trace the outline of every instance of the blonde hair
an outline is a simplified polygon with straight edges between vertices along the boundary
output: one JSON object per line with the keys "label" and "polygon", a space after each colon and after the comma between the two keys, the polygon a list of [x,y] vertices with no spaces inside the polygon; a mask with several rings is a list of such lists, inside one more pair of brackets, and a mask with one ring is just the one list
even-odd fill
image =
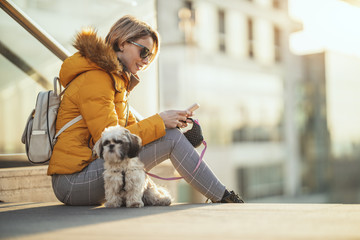
{"label": "blonde hair", "polygon": [[151,27],[151,26],[144,22],[139,20],[132,16],[126,15],[119,19],[111,28],[105,39],[106,43],[111,45],[114,50],[118,52],[118,46],[128,41],[136,41],[137,39],[149,36],[153,39],[154,43],[154,48],[149,50],[153,52],[151,59],[149,59],[149,64],[153,61],[157,55],[159,51],[160,43],[160,38],[158,32]]}

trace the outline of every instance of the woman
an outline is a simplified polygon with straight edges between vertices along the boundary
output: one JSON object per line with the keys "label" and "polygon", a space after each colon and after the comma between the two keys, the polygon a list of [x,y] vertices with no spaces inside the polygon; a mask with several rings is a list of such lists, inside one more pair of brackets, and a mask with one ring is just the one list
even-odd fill
{"label": "woman", "polygon": [[59,136],[49,164],[48,173],[52,178],[54,193],[61,202],[70,205],[91,205],[100,204],[104,201],[103,160],[92,156],[92,146],[100,139],[102,131],[107,127],[117,125],[124,126],[142,139],[143,147],[139,156],[147,171],[166,159],[170,159],[181,176],[197,190],[214,202],[243,202],[240,197],[233,192],[227,191],[225,187],[216,177],[203,161],[196,172],[192,173],[199,160],[199,155],[177,127],[181,128],[186,126],[187,117],[191,116],[193,112],[172,110],[162,112],[138,122],[128,108],[127,101],[129,93],[139,82],[136,73],[149,65],[155,58],[159,50],[159,38],[158,33],[145,23],[130,16],[124,16],[113,25],[104,41],[92,29],[84,30],[78,34],[74,44],[78,52],[64,61],[60,71],[60,81],[63,86],[68,86],[63,96],[56,124],[57,131],[69,121],[81,114],[83,119],[73,125]]}

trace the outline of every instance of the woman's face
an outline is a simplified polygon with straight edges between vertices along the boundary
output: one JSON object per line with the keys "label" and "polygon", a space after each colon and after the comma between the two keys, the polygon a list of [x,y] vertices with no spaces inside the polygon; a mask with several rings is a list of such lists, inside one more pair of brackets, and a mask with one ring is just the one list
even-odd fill
{"label": "woman's face", "polygon": [[135,44],[139,44],[145,47],[151,51],[152,51],[154,43],[154,42],[151,36],[147,36],[149,37],[140,38],[132,42],[126,42],[119,46],[120,52],[117,52],[117,55],[120,60],[132,74],[136,74],[139,70],[143,69],[145,66],[149,64],[150,57],[147,57],[143,59],[140,55],[140,54],[142,50],[144,48]]}

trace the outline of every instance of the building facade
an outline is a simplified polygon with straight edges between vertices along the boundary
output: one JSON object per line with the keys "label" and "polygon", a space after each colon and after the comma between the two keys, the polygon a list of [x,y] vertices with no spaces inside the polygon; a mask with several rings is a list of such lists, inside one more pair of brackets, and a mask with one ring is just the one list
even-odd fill
{"label": "building facade", "polygon": [[210,146],[206,158],[210,165],[214,166],[218,175],[225,183],[241,192],[249,198],[284,194],[295,195],[300,187],[298,131],[295,125],[295,112],[297,101],[294,88],[297,85],[303,71],[300,58],[290,53],[288,41],[291,33],[300,29],[299,25],[290,19],[287,12],[287,1],[257,0],[251,1],[221,0],[196,0],[192,1],[180,0],[172,1],[158,0],[157,6],[158,20],[158,28],[162,38],[162,45],[159,63],[160,105],[162,109],[176,108],[183,109],[197,101],[201,106],[196,113]]}

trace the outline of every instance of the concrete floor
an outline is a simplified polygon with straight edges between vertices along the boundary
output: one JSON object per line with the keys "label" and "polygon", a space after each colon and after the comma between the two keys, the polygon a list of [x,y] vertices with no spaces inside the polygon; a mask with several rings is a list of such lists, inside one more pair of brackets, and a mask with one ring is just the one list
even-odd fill
{"label": "concrete floor", "polygon": [[77,207],[65,206],[59,203],[0,203],[0,239],[7,239],[88,239],[145,239],[149,240],[174,239],[217,239],[284,239],[288,240],[293,239],[360,239],[360,205],[324,204],[193,204],[175,204],[168,207],[147,207],[139,209],[120,208],[116,209],[107,209],[103,207]]}

